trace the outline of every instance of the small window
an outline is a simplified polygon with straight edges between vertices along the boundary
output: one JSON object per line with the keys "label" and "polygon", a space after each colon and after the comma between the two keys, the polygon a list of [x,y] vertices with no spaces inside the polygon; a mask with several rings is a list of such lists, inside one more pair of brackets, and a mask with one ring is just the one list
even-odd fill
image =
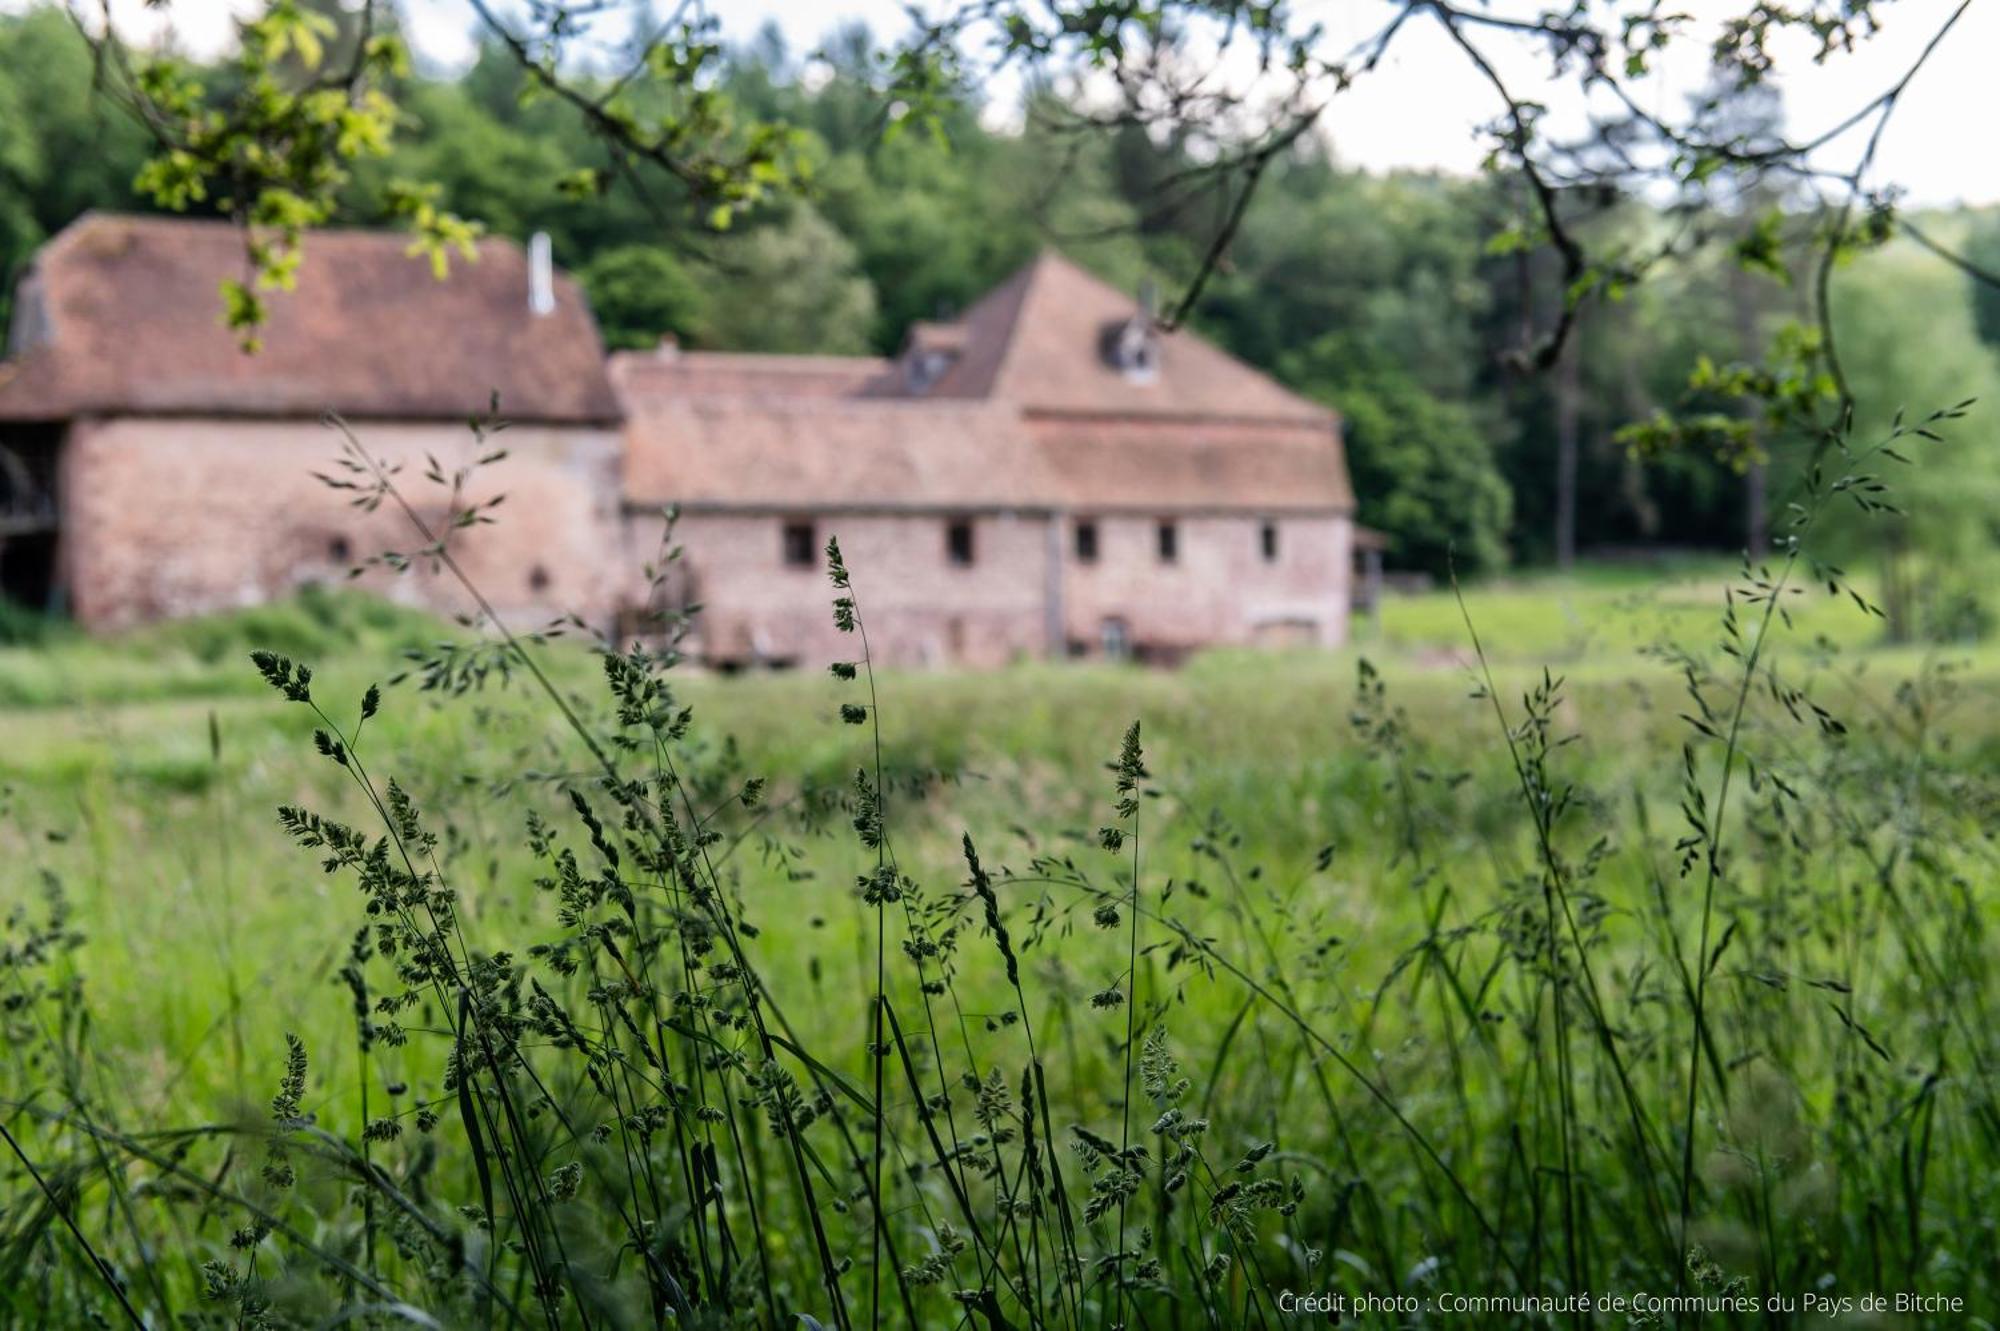
{"label": "small window", "polygon": [[948,522],[946,528],[946,548],[948,560],[953,566],[968,567],[974,563],[974,537],[973,524],[970,519],[953,519]]}
{"label": "small window", "polygon": [[1109,617],[1102,621],[1100,627],[1100,648],[1105,658],[1113,660],[1125,660],[1130,654],[1130,643],[1128,626],[1123,618]]}
{"label": "small window", "polygon": [[1159,368],[1159,349],[1156,329],[1150,315],[1141,315],[1108,325],[1102,334],[1101,348],[1105,360],[1129,381],[1138,384],[1149,384],[1157,380]]}
{"label": "small window", "polygon": [[937,349],[925,349],[912,352],[906,359],[906,382],[909,393],[920,395],[929,390],[951,367],[956,357],[952,353]]}
{"label": "small window", "polygon": [[551,583],[551,577],[546,567],[540,564],[535,564],[530,570],[528,581],[531,591],[539,593],[547,590]]}
{"label": "small window", "polygon": [[1097,562],[1099,555],[1099,534],[1095,520],[1083,519],[1076,522],[1073,534],[1075,559],[1081,564],[1091,564]]}
{"label": "small window", "polygon": [[1157,526],[1157,546],[1159,562],[1171,564],[1178,561],[1179,548],[1177,524],[1171,521],[1160,521]]}
{"label": "small window", "polygon": [[786,522],[783,528],[782,539],[783,561],[787,566],[811,568],[816,564],[817,545],[815,527],[811,522]]}
{"label": "small window", "polygon": [[1277,523],[1272,520],[1264,520],[1260,527],[1260,547],[1263,560],[1267,563],[1273,563],[1277,561],[1279,553],[1279,536]]}
{"label": "small window", "polygon": [[335,535],[328,541],[328,557],[331,562],[337,564],[348,564],[352,558],[352,549],[348,538],[342,535]]}

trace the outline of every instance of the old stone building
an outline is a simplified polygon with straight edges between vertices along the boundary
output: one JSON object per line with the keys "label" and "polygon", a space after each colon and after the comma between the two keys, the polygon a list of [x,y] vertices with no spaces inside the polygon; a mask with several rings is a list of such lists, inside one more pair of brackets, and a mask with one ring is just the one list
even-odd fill
{"label": "old stone building", "polygon": [[[505,491],[505,523],[452,533],[457,556],[496,606],[532,623],[569,609],[600,620],[614,614],[623,585],[619,495],[620,415],[588,308],[573,283],[553,277],[531,300],[529,256],[511,242],[489,241],[439,283],[402,236],[337,231],[313,234],[296,292],[273,296],[259,352],[246,356],[221,320],[220,281],[245,271],[241,232],[210,222],[88,215],[50,241],[16,287],[7,361],[0,362],[0,493],[0,582],[13,599],[58,607],[94,628],[227,608],[278,597],[306,582],[338,580],[369,554],[421,546],[404,514],[362,511],[317,476],[334,472],[339,439],[324,418],[338,412],[434,523],[446,517],[450,497],[422,478],[432,459],[450,472],[480,454],[468,421],[489,411],[496,388],[510,428],[486,446],[506,448],[506,460],[479,471],[468,500]],[[454,581],[421,565],[401,577],[382,570],[366,580],[387,595],[450,612],[467,608]]]}
{"label": "old stone building", "polygon": [[674,348],[612,357],[612,377],[627,411],[626,496],[641,549],[658,538],[649,510],[674,502],[701,616],[698,648],[717,661],[818,661],[838,654],[816,553],[829,534],[839,534],[874,626],[875,650],[895,662],[994,661],[1039,654],[1177,655],[1207,644],[1342,642],[1350,597],[1353,504],[1334,416],[1186,332],[1162,333],[1138,302],[1050,252],[1027,265],[951,324],[918,324],[896,360],[687,353]]}
{"label": "old stone building", "polygon": [[[333,410],[422,497],[431,457],[447,472],[480,449],[466,423],[499,394],[507,460],[475,473],[481,491],[508,494],[497,523],[453,536],[462,563],[513,623],[571,610],[596,623],[630,622],[650,594],[700,603],[690,647],[717,665],[816,664],[851,651],[831,626],[821,548],[837,534],[856,578],[880,661],[989,664],[1045,654],[1174,657],[1204,644],[1340,643],[1350,603],[1353,504],[1334,416],[1189,334],[1159,330],[1142,304],[1052,253],[1037,258],[951,323],[919,324],[893,360],[659,351],[604,357],[580,293],[511,244],[491,242],[439,284],[396,236],[315,234],[297,292],[274,299],[261,353],[246,358],[217,318],[217,282],[241,266],[239,235],[216,224],[90,216],[50,243],[19,287],[8,362],[0,363],[0,579],[14,598],[52,600],[93,626],[244,604],[329,577],[377,547],[410,548],[402,517],[361,512],[316,479],[338,446],[320,418]],[[649,590],[638,570],[658,553],[667,505],[678,508],[679,577]],[[448,579],[371,574],[387,594],[461,610]]]}

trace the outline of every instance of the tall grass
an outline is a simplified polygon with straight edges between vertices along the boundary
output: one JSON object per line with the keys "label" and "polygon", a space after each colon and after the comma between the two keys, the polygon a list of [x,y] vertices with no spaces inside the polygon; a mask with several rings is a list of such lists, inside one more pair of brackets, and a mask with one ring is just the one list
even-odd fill
{"label": "tall grass", "polygon": [[[1047,801],[956,824],[968,772],[902,757],[894,687],[875,675],[859,578],[828,543],[829,612],[856,651],[828,668],[853,743],[841,776],[749,770],[737,744],[704,732],[682,689],[684,621],[667,616],[645,642],[599,642],[594,693],[552,664],[551,627],[519,634],[488,609],[481,642],[411,648],[401,687],[336,698],[293,649],[259,649],[253,667],[346,795],[282,807],[277,829],[350,894],[351,917],[329,936],[302,911],[298,944],[336,956],[327,1000],[352,1016],[341,1042],[310,1044],[250,1015],[248,1078],[269,1102],[234,1117],[190,1122],[135,1094],[96,1033],[89,950],[55,877],[11,896],[4,953],[0,1304],[15,1324],[1114,1328],[1274,1328],[1303,1313],[1385,1324],[1804,1324],[1823,1300],[1940,1296],[1989,1315],[1999,1131],[1988,915],[1996,786],[1953,747],[1955,678],[1934,662],[1851,721],[1819,696],[1839,668],[1826,645],[1786,646],[1792,606],[1808,594],[1868,604],[1810,545],[1827,505],[1880,505],[1879,459],[1955,418],[1954,409],[1863,449],[1833,438],[1771,562],[1748,561],[1721,606],[1714,644],[1658,643],[1685,687],[1682,738],[1610,788],[1580,759],[1575,705],[1554,673],[1506,697],[1468,612],[1469,703],[1489,716],[1480,746],[1429,739],[1365,660],[1354,688],[1341,798],[1367,799],[1373,835],[1294,858],[1241,829],[1310,826],[1307,808],[1201,809],[1178,796],[1130,716],[1099,716],[1104,778],[1071,805],[1109,809],[1095,833],[1037,820]],[[564,737],[554,759],[456,783],[396,772],[378,720],[425,691],[463,709],[531,698]],[[484,520],[469,509],[433,530],[356,440],[343,480],[358,504],[402,506],[420,543],[394,560],[460,577],[453,534]]]}

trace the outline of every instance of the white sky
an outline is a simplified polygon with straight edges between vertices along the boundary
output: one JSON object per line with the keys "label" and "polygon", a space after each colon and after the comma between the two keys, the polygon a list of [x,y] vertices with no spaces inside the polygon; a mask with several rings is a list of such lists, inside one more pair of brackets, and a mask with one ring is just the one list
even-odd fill
{"label": "white sky", "polygon": [[[1913,204],[2000,203],[2000,84],[1991,56],[2000,50],[2000,0],[1975,0],[1903,98],[1879,148],[1871,184],[1902,186]],[[1323,122],[1342,162],[1374,169],[1405,167],[1475,172],[1487,147],[1479,129],[1502,110],[1496,96],[1430,18],[1408,22],[1381,67],[1334,101]],[[1860,53],[1813,66],[1808,49],[1779,47],[1789,135],[1803,140],[1838,122],[1892,84],[1958,4],[1958,0],[1902,0],[1878,7],[1884,28]],[[748,39],[765,21],[777,22],[795,52],[809,51],[838,24],[859,19],[890,40],[907,30],[903,0],[710,0],[729,38]],[[1705,75],[1704,36],[1720,18],[1748,10],[1751,0],[1682,0],[1666,7],[1695,15],[1696,25],[1672,62],[1639,88],[1641,100],[1663,114],[1674,115]],[[1583,110],[1571,84],[1549,81],[1546,59],[1514,39],[1490,32],[1476,38],[1519,96],[1550,103],[1558,128],[1581,125]],[[446,67],[467,59],[475,17],[463,0],[403,0],[407,28],[422,57]],[[1341,53],[1375,33],[1391,10],[1382,0],[1299,0],[1301,10],[1325,24],[1327,52]],[[165,10],[179,40],[195,51],[213,51],[228,41],[231,15],[245,0],[172,0]],[[1819,164],[1847,170],[1861,150],[1865,129],[1827,146]],[[147,24],[157,13],[136,0],[112,0],[121,23]],[[1494,11],[1531,16],[1543,5],[1495,0]],[[18,8],[25,0],[0,0],[0,8]]]}

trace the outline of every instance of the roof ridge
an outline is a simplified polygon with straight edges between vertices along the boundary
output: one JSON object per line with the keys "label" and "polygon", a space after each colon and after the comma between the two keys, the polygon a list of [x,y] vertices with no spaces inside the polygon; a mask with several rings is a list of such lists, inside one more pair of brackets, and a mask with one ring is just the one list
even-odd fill
{"label": "roof ridge", "polygon": [[[1279,379],[1276,375],[1238,355],[1184,320],[1160,331],[1178,347],[1195,349],[1195,354],[1216,356],[1237,370],[1262,382],[1291,401],[1297,415],[1249,412],[1238,415],[1218,415],[1212,418],[1248,421],[1297,422],[1303,415],[1335,420],[1339,414],[1331,408],[1310,398]],[[1055,257],[1082,280],[1132,303],[1135,313],[1141,308],[1139,300],[1069,257],[1056,252]],[[1071,410],[1051,407],[1048,414],[1090,416],[1106,413],[1094,408]],[[1142,408],[1136,414],[1180,414],[1183,409],[1163,404],[1149,410]]]}
{"label": "roof ridge", "polygon": [[1020,331],[1028,321],[1029,304],[1051,263],[1069,263],[1052,244],[1044,242],[1020,272],[1022,279],[1022,288],[1004,332],[986,396],[999,398],[1002,383],[1007,378]]}
{"label": "roof ridge", "polygon": [[671,357],[661,358],[656,350],[645,348],[625,348],[610,353],[614,359],[633,364],[651,364],[669,368],[693,360],[754,362],[782,367],[807,367],[829,365],[887,365],[894,358],[871,354],[767,352],[724,349],[682,348]]}
{"label": "roof ridge", "polygon": [[[998,389],[1025,323],[1027,303],[1055,249],[1045,243],[1033,256],[1015,267],[946,326],[960,330],[966,352],[985,346],[992,350],[977,357],[962,354],[936,385],[941,390],[924,396],[992,399],[1001,396]],[[981,340],[981,324],[990,319],[999,321],[995,336]],[[983,372],[967,376],[967,368],[975,360],[983,363]]]}
{"label": "roof ridge", "polygon": [[687,394],[663,394],[650,400],[627,400],[628,411],[692,409],[716,409],[739,410],[747,406],[769,411],[824,413],[887,414],[931,412],[940,414],[973,415],[992,414],[1026,421],[1030,414],[1011,402],[984,398],[916,398],[886,395],[866,396],[782,396],[748,390],[740,392],[718,392]]}
{"label": "roof ridge", "polygon": [[[217,234],[226,231],[247,231],[251,224],[224,217],[192,216],[180,213],[162,213],[90,207],[81,212],[50,236],[37,253],[46,253],[80,232],[100,226],[132,226],[154,231],[183,230]],[[339,241],[356,240],[386,245],[415,239],[411,233],[390,227],[355,224],[312,226],[301,239],[308,247],[315,237]],[[491,244],[525,255],[526,247],[519,239],[501,231],[483,230],[474,239],[475,248]],[[558,274],[567,275],[559,264]]]}

